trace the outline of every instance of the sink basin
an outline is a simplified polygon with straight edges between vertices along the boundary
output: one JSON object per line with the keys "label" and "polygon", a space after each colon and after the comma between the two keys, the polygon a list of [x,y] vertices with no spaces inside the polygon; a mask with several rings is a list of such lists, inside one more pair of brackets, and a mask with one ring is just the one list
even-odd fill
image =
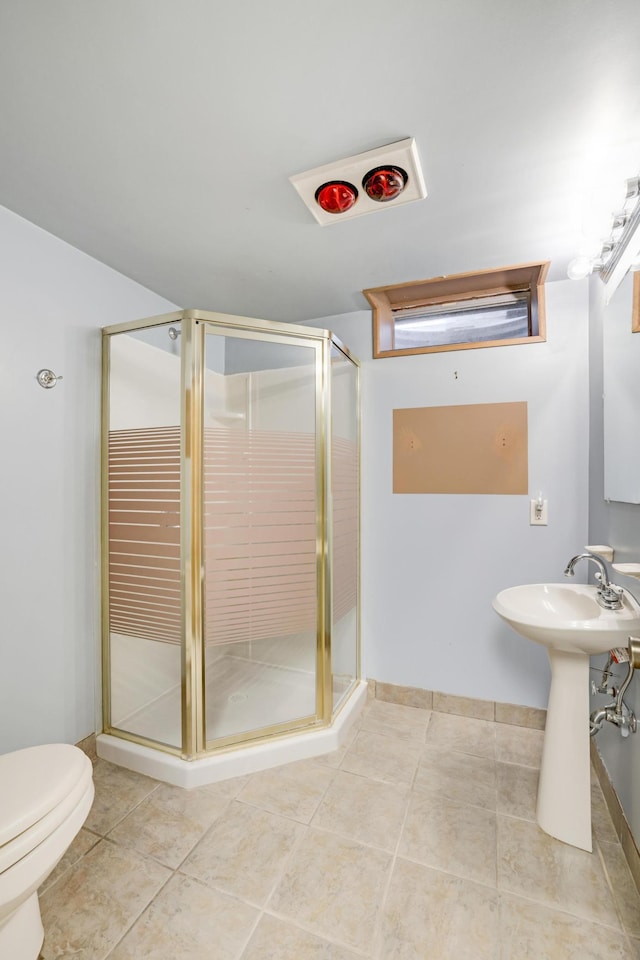
{"label": "sink basin", "polygon": [[619,610],[606,610],[596,601],[596,587],[582,584],[560,583],[556,584],[529,584],[508,588],[498,593],[493,602],[494,610],[518,632],[529,639],[555,650],[592,655],[602,653],[615,646],[627,646],[627,636],[640,632],[640,606],[633,597],[625,591],[622,598],[623,607]]}
{"label": "sink basin", "polygon": [[523,636],[546,647],[551,669],[551,679],[536,809],[536,819],[541,828],[553,837],[587,851],[592,851],[590,783],[589,689],[589,657],[617,646],[627,646],[629,635],[640,633],[640,604],[625,590],[621,610],[606,610],[598,604],[596,586],[570,583],[516,585],[501,591],[493,601],[494,610]]}

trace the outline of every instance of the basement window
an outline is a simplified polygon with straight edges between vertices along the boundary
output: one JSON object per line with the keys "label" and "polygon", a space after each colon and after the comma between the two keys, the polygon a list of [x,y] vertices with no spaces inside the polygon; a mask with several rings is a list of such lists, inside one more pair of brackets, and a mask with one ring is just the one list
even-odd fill
{"label": "basement window", "polygon": [[461,274],[363,291],[373,308],[374,354],[376,358],[545,341],[546,337],[544,317],[544,280],[548,267],[548,261],[475,273]]}

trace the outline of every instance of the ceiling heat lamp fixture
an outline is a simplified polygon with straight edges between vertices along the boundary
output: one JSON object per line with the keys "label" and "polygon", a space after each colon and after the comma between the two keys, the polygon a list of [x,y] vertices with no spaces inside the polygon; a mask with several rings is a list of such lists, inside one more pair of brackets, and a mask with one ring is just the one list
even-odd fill
{"label": "ceiling heat lamp fixture", "polygon": [[362,185],[368,197],[377,202],[386,202],[394,199],[405,189],[408,179],[406,171],[399,167],[392,166],[375,168],[365,175]]}
{"label": "ceiling heat lamp fixture", "polygon": [[291,182],[320,225],[325,225],[416,200],[424,199],[427,195],[416,144],[414,138],[409,138],[290,177]]}
{"label": "ceiling heat lamp fixture", "polygon": [[316,201],[323,211],[332,214],[341,214],[351,209],[356,202],[358,197],[358,191],[356,187],[349,183],[341,181],[330,181],[320,186],[316,191],[315,196]]}
{"label": "ceiling heat lamp fixture", "polygon": [[605,302],[608,302],[628,270],[640,258],[640,175],[626,180],[626,195],[623,209],[612,216],[611,235],[602,245],[599,255],[595,257],[579,256],[569,263],[567,272],[570,279],[581,279],[593,272],[598,272],[607,289]]}

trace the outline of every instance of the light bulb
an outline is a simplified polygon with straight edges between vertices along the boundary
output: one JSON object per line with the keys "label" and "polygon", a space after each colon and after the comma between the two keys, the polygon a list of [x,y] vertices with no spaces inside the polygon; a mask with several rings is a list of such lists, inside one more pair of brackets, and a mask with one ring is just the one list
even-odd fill
{"label": "light bulb", "polygon": [[579,256],[571,260],[568,265],[567,272],[568,277],[573,280],[582,279],[591,274],[593,267],[593,260],[585,256]]}

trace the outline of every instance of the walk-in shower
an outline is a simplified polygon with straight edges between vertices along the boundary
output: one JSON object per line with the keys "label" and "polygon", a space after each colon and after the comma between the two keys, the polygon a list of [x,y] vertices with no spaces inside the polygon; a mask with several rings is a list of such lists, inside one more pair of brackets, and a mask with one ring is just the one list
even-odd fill
{"label": "walk-in shower", "polygon": [[103,715],[102,755],[111,756],[115,738],[130,745],[128,756],[150,757],[149,749],[193,762],[240,746],[328,728],[338,713],[348,714],[350,694],[363,691],[359,682],[358,467],[358,363],[330,331],[196,311],[185,311],[104,329],[103,384]]}

